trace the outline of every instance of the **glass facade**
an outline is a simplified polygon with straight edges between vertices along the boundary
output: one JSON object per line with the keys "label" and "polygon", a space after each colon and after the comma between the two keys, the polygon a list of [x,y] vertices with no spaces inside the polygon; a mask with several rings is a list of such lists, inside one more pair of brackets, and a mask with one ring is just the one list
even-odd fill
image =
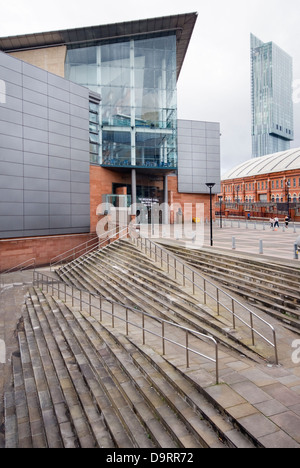
{"label": "glass facade", "polygon": [[[176,44],[176,35],[173,33],[159,36],[133,38],[89,45],[68,46],[65,68],[65,77],[69,80],[89,88],[101,95],[100,111],[97,121],[91,120],[91,162],[105,166],[121,166],[177,169],[177,101]],[[96,118],[91,111],[91,119]],[[98,136],[96,129],[99,125]]]}
{"label": "glass facade", "polygon": [[293,71],[292,58],[272,42],[264,43],[251,34],[251,61],[252,83],[252,156],[257,157],[290,149],[290,141],[294,139],[292,88]]}

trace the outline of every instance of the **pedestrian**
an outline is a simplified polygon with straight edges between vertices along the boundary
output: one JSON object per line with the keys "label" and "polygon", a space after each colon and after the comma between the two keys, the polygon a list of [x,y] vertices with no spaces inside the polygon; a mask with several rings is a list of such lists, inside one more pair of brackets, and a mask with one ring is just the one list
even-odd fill
{"label": "pedestrian", "polygon": [[289,216],[286,216],[285,219],[285,223],[287,230],[289,225],[289,219],[290,221]]}
{"label": "pedestrian", "polygon": [[275,217],[275,218],[274,222],[275,220],[274,226],[275,228],[279,228],[279,221],[278,217]]}
{"label": "pedestrian", "polygon": [[271,217],[270,220],[270,228],[273,229],[274,228],[274,224],[275,222],[274,218]]}
{"label": "pedestrian", "polygon": [[296,241],[296,243],[299,251],[300,249],[300,236],[299,236]]}

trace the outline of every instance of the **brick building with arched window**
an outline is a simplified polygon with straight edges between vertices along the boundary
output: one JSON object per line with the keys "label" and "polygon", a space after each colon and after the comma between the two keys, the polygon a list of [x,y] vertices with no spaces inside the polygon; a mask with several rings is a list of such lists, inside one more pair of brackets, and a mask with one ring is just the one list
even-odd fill
{"label": "brick building with arched window", "polygon": [[276,214],[283,216],[289,212],[291,219],[300,221],[300,148],[286,151],[249,160],[232,169],[223,177],[221,187],[221,193],[227,215],[248,215],[249,212],[251,216],[266,217]]}

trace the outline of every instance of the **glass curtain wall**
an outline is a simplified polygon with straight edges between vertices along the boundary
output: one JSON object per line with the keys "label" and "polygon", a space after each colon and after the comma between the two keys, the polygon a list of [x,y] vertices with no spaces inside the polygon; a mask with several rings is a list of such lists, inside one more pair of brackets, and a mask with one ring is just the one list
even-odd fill
{"label": "glass curtain wall", "polygon": [[[176,38],[175,33],[163,36],[134,39],[89,45],[72,46],[68,48],[65,69],[66,78],[99,93],[101,97],[99,121],[99,140],[90,142],[99,144],[99,154],[97,163],[106,166],[123,166],[177,169],[177,111]],[[91,163],[96,163],[96,158],[94,153]],[[95,134],[91,133],[91,140],[95,139]]]}
{"label": "glass curtain wall", "polygon": [[293,70],[291,57],[272,42],[264,43],[251,34],[251,58],[252,80],[252,139],[253,157],[257,157],[290,149],[290,141],[293,140],[293,117],[292,84]]}

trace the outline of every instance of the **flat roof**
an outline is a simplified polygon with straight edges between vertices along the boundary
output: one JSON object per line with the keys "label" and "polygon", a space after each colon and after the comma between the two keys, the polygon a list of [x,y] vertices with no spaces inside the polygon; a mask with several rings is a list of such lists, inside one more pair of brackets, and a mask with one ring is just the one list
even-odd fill
{"label": "flat roof", "polygon": [[7,53],[26,50],[30,50],[50,47],[79,44],[91,42],[140,36],[145,35],[159,33],[176,32],[177,42],[177,77],[178,79],[198,15],[196,12],[191,13],[126,22],[86,27],[56,31],[5,37],[0,38],[0,50]]}

